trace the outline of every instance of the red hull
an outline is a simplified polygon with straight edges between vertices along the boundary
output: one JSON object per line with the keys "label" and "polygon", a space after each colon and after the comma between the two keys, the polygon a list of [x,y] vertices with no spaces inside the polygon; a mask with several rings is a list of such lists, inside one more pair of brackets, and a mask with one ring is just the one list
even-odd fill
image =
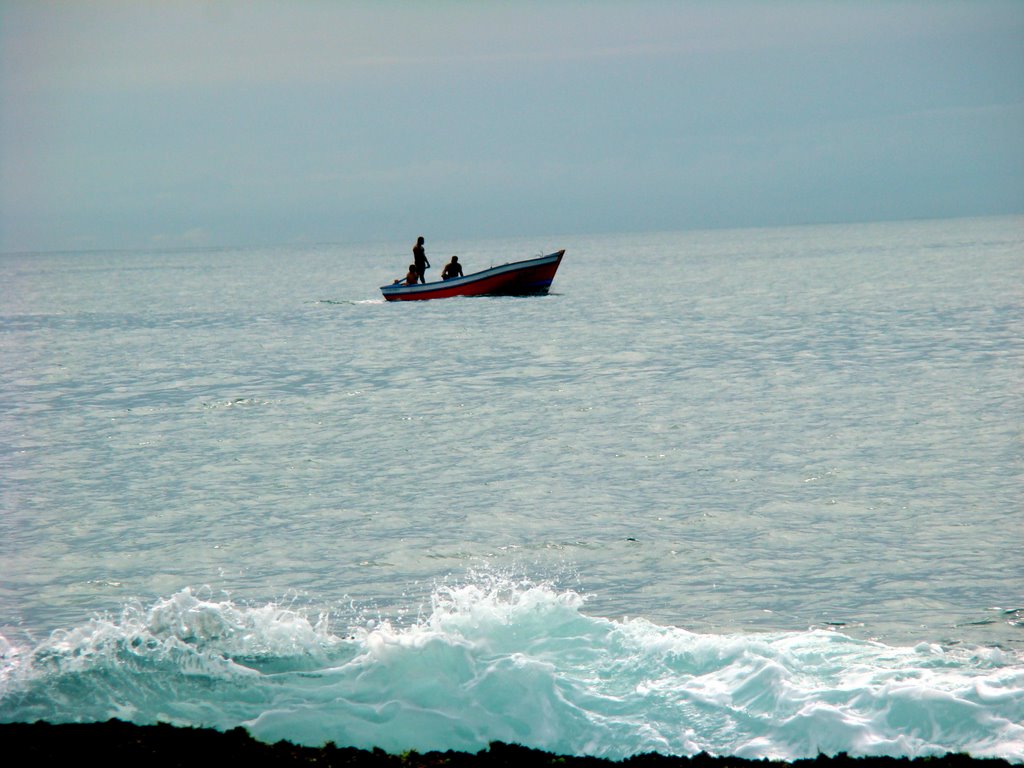
{"label": "red hull", "polygon": [[399,284],[380,287],[385,299],[391,301],[425,300],[461,296],[493,296],[534,295],[547,293],[564,254],[563,250],[550,255],[495,267],[455,279],[410,286]]}

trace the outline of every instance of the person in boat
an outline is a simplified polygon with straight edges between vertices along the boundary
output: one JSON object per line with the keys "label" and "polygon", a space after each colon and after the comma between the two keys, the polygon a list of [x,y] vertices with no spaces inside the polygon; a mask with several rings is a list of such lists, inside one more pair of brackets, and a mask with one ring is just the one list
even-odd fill
{"label": "person in boat", "polygon": [[442,275],[442,280],[448,280],[457,277],[463,277],[463,272],[462,267],[458,260],[458,256],[452,256],[451,260],[444,268]]}
{"label": "person in boat", "polygon": [[404,281],[406,285],[415,285],[420,281],[422,274],[415,263],[409,265],[409,270]]}
{"label": "person in boat", "polygon": [[419,275],[419,282],[426,283],[424,275],[426,269],[430,268],[430,264],[426,257],[424,245],[425,241],[424,236],[419,236],[416,244],[413,248],[414,262]]}

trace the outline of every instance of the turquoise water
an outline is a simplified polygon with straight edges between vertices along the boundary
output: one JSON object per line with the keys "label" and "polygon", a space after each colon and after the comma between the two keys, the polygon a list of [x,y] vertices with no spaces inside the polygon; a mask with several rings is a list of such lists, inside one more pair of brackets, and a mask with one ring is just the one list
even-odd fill
{"label": "turquoise water", "polygon": [[473,299],[390,305],[376,289],[400,275],[412,243],[139,253],[0,255],[0,563],[0,721],[125,719],[248,728],[259,738],[404,749],[478,749],[494,738],[570,753],[621,757],[641,751],[788,757],[828,753],[919,755],[958,750],[1024,761],[1024,557],[1021,547],[1024,220],[1018,218],[447,243],[428,237],[432,262],[457,253],[468,271],[565,248],[566,257],[548,297]]}

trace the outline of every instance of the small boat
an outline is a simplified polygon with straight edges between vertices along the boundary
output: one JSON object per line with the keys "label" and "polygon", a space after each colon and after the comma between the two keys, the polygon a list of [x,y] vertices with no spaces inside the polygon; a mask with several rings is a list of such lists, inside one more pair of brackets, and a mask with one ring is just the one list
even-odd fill
{"label": "small boat", "polygon": [[555,253],[531,259],[509,263],[460,277],[422,284],[408,285],[400,281],[380,288],[386,301],[424,300],[460,296],[517,296],[547,294],[565,251],[564,249]]}

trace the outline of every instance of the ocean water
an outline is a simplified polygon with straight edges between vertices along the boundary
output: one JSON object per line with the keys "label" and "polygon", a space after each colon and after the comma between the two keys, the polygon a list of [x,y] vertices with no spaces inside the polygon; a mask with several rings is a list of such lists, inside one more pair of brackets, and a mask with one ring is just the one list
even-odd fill
{"label": "ocean water", "polygon": [[456,252],[468,271],[566,248],[550,296],[387,304],[377,289],[402,274],[413,241],[396,243],[215,250],[0,254],[0,721],[130,721],[248,729],[259,739],[405,749],[480,749],[495,739],[561,752],[619,758],[646,751],[794,758],[824,753],[916,756],[957,751],[1024,762],[1024,217],[446,243],[425,232],[434,274]]}

